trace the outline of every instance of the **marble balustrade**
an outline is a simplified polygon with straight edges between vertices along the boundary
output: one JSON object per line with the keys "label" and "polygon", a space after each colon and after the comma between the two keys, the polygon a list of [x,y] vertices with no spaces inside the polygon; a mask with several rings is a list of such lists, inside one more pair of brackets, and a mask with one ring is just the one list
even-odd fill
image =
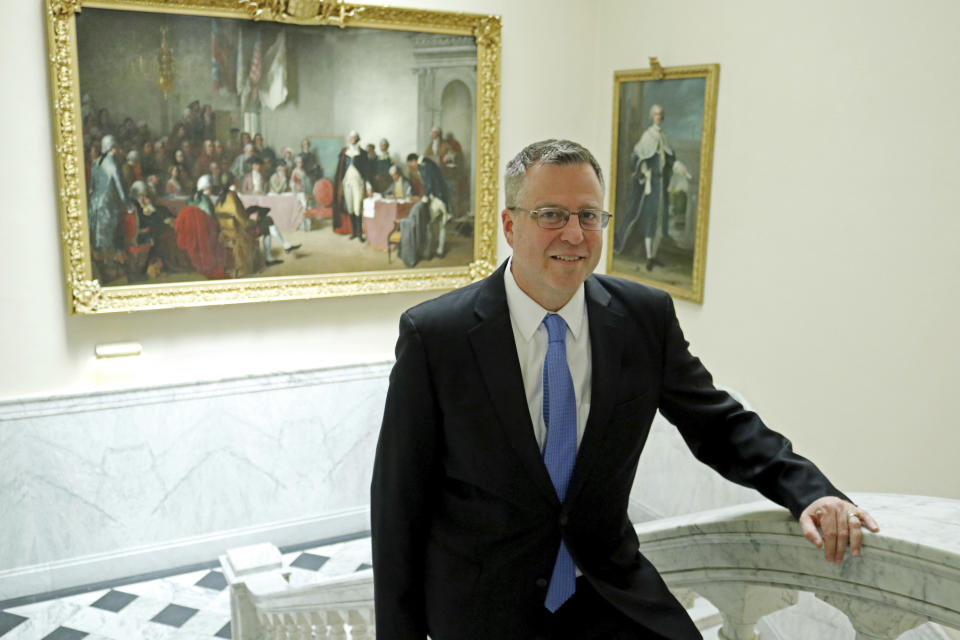
{"label": "marble balustrade", "polygon": [[[839,566],[825,562],[821,553],[803,538],[798,525],[786,511],[762,501],[636,524],[641,549],[688,608],[697,594],[717,607],[724,622],[716,637],[726,640],[754,640],[758,620],[798,602],[800,592],[809,592],[847,618],[858,640],[890,640],[900,637],[955,638],[960,627],[960,501],[929,497],[863,493],[853,497],[883,524],[880,533],[865,535],[863,556],[849,557]],[[267,638],[374,637],[372,570],[337,579],[294,584],[280,564],[280,554],[271,544],[229,552],[220,559],[233,593],[235,640]],[[820,631],[814,620],[795,617],[765,637],[848,638],[845,628],[833,633]],[[926,633],[908,633],[926,624]]]}

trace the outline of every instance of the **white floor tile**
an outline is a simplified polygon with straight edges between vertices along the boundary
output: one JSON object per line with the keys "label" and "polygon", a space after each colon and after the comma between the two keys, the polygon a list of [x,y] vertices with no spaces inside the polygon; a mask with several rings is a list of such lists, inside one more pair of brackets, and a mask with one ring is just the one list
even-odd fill
{"label": "white floor tile", "polygon": [[62,625],[68,619],[77,613],[82,607],[78,605],[60,600],[44,601],[6,610],[11,613],[22,616],[29,618],[28,619],[3,636],[3,640],[36,640],[43,637]]}
{"label": "white floor tile", "polygon": [[189,619],[181,628],[182,631],[192,633],[203,636],[213,636],[230,621],[230,617],[229,610],[225,615],[222,613],[216,613],[209,611],[200,611]]}

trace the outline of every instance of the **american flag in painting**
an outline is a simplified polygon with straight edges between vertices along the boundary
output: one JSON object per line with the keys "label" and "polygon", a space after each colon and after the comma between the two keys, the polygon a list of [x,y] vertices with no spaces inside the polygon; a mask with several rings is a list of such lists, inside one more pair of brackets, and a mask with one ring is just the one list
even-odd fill
{"label": "american flag in painting", "polygon": [[254,44],[249,74],[249,80],[251,87],[257,87],[261,77],[262,56],[261,49],[261,35],[259,30],[256,35],[256,39]]}
{"label": "american flag in painting", "polygon": [[234,67],[236,56],[232,42],[225,32],[219,28],[217,19],[211,19],[211,59],[213,86],[215,93],[221,89],[232,92],[235,86],[235,71]]}

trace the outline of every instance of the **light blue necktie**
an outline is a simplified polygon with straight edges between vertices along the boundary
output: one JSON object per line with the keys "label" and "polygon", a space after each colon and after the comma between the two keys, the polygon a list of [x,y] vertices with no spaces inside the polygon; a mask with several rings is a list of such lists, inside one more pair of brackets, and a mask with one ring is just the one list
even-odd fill
{"label": "light blue necktie", "polygon": [[[556,314],[547,314],[543,320],[548,332],[548,347],[543,369],[543,415],[547,430],[544,451],[544,461],[560,502],[564,500],[576,458],[577,426],[576,404],[573,384],[566,357],[565,337],[567,326],[563,318]],[[545,604],[546,608],[554,613],[575,591],[575,565],[562,539],[548,589]]]}

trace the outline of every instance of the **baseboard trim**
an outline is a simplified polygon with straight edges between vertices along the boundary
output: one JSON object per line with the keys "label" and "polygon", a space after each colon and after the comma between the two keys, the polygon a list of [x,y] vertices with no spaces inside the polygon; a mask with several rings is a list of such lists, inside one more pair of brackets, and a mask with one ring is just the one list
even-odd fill
{"label": "baseboard trim", "polygon": [[129,583],[218,565],[217,557],[228,549],[263,542],[271,542],[286,552],[368,534],[370,518],[369,506],[365,505],[328,514],[237,529],[161,543],[0,571],[0,610],[14,606],[83,592],[121,583]]}

